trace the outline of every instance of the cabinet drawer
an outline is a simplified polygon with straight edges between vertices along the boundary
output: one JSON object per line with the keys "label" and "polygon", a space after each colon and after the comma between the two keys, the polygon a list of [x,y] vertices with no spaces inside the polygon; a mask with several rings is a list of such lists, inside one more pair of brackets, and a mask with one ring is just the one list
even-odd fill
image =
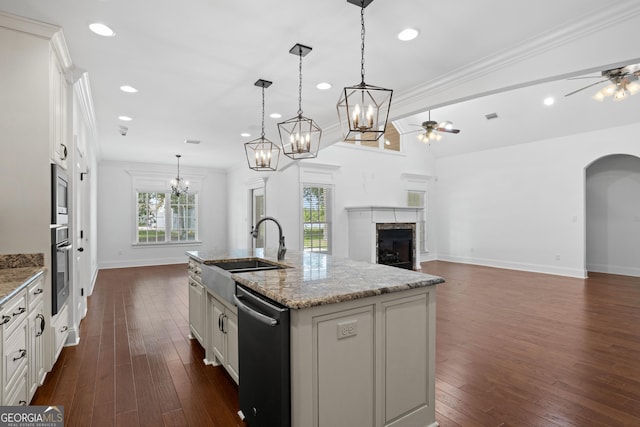
{"label": "cabinet drawer", "polygon": [[30,401],[28,394],[27,386],[28,380],[28,370],[25,368],[20,374],[16,383],[12,385],[9,389],[5,390],[5,398],[3,404],[7,406],[27,406]]}
{"label": "cabinet drawer", "polygon": [[11,332],[15,329],[17,325],[24,321],[27,316],[27,292],[24,288],[5,305],[1,312],[0,319],[0,323],[2,326],[3,333],[5,337],[11,334]]}
{"label": "cabinet drawer", "polygon": [[54,360],[56,360],[60,353],[66,341],[69,332],[68,321],[68,314],[67,305],[65,305],[63,309],[58,313],[53,321],[54,337],[54,342],[55,356]]}
{"label": "cabinet drawer", "polygon": [[202,270],[202,265],[199,263],[195,261],[190,259],[188,265],[188,274],[190,278],[196,281],[201,284],[202,284],[202,278],[201,280]]}
{"label": "cabinet drawer", "polygon": [[27,300],[29,309],[30,309],[36,306],[40,300],[44,299],[44,277],[42,276],[33,282],[28,286],[27,293]]}
{"label": "cabinet drawer", "polygon": [[9,385],[13,382],[16,376],[23,367],[26,366],[28,357],[27,336],[27,328],[28,326],[26,322],[22,322],[9,337],[4,340],[3,355],[3,388],[6,390]]}

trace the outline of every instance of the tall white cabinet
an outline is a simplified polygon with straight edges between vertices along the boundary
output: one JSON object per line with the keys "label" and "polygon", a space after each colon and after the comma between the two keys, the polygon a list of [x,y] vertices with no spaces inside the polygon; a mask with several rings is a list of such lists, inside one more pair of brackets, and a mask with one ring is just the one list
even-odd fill
{"label": "tall white cabinet", "polygon": [[[0,12],[0,91],[2,98],[0,105],[0,131],[3,152],[0,158],[0,181],[20,184],[0,186],[0,199],[3,205],[0,211],[0,222],[11,225],[3,229],[3,237],[0,241],[0,253],[45,253],[45,268],[51,271],[51,163],[57,163],[65,168],[69,166],[67,158],[72,151],[71,125],[71,86],[67,80],[72,67],[71,61],[61,29],[55,26]],[[45,370],[49,372],[55,361],[53,324],[68,322],[64,319],[52,318],[51,301],[51,279],[48,273],[44,278],[42,298],[35,301],[33,316],[25,325],[25,337],[35,337],[42,324],[46,325],[33,345],[43,349],[41,362],[24,371],[26,377],[40,378]],[[35,385],[29,383],[29,390]]]}

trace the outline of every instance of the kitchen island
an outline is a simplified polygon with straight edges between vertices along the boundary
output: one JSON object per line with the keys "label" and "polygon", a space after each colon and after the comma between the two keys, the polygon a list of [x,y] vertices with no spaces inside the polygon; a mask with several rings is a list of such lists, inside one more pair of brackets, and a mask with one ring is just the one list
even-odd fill
{"label": "kitchen island", "polygon": [[[436,426],[435,415],[435,285],[444,282],[442,278],[412,271],[307,252],[289,251],[285,260],[277,261],[275,251],[258,249],[221,252],[201,251],[187,252],[191,263],[208,264],[227,260],[264,259],[283,268],[232,274],[234,280],[248,289],[290,309],[290,354],[291,426]],[[207,318],[205,328],[215,322],[214,318]]]}

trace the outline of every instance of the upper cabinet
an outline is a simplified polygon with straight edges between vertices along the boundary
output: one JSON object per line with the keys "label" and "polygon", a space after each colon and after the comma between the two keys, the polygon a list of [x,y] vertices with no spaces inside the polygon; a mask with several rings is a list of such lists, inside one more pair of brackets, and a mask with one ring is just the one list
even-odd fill
{"label": "upper cabinet", "polygon": [[66,169],[70,146],[67,140],[68,107],[68,86],[62,66],[53,48],[50,55],[50,87],[51,107],[50,111],[51,117],[50,124],[51,128],[50,140],[51,160]]}
{"label": "upper cabinet", "polygon": [[49,61],[50,83],[50,155],[51,161],[58,164],[65,169],[67,168],[68,158],[71,153],[71,144],[70,137],[71,133],[69,130],[71,118],[70,108],[72,103],[70,99],[70,94],[69,85],[66,78],[71,69],[71,62],[63,36],[61,31],[57,31],[51,39],[51,48]]}

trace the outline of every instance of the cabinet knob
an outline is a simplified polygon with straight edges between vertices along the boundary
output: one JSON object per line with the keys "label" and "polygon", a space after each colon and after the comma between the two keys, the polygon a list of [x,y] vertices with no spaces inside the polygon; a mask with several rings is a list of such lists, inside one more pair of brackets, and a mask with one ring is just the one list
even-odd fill
{"label": "cabinet knob", "polygon": [[7,323],[11,320],[11,317],[9,316],[4,315],[2,316],[2,320],[0,324],[1,325],[3,325]]}
{"label": "cabinet knob", "polygon": [[27,406],[27,402],[24,400],[20,400],[19,403],[20,406]]}
{"label": "cabinet knob", "polygon": [[67,331],[69,329],[68,326],[65,326],[61,328],[60,332],[63,333]]}
{"label": "cabinet knob", "polygon": [[77,250],[80,252],[83,252],[84,250],[84,248],[83,247],[79,247]]}
{"label": "cabinet knob", "polygon": [[37,295],[43,293],[43,289],[41,288],[39,288],[34,291],[34,295]]}

